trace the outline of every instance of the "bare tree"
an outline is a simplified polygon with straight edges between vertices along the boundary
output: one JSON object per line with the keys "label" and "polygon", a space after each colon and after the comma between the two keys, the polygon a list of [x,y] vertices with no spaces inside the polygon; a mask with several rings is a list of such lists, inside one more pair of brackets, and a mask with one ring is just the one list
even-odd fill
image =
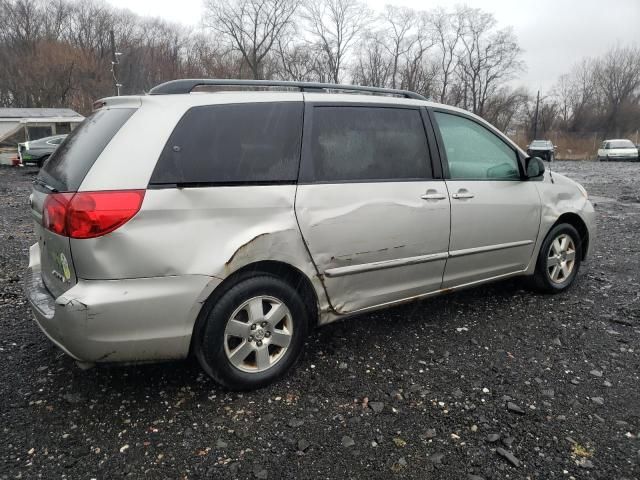
{"label": "bare tree", "polygon": [[[504,85],[491,97],[486,101],[485,108],[484,118],[490,122],[503,132],[507,131],[514,126],[521,114],[526,111],[530,97],[529,93],[523,88],[519,88],[514,90]],[[524,118],[531,118],[528,115]]]}
{"label": "bare tree", "polygon": [[388,45],[385,43],[386,37],[386,31],[369,31],[363,37],[359,49],[360,52],[355,63],[353,71],[353,83],[378,87],[386,87],[390,82],[393,89],[395,87],[394,72],[394,68],[397,68],[397,58],[395,61],[390,58]]}
{"label": "bare tree", "polygon": [[254,79],[260,79],[264,77],[264,65],[265,59],[272,50],[277,40],[287,33],[287,29],[292,25],[292,18],[298,7],[300,0],[205,0],[205,24],[228,40],[232,46],[238,50],[247,64]]}
{"label": "bare tree", "polygon": [[419,34],[415,31],[418,26],[418,17],[414,10],[404,7],[394,7],[387,4],[383,16],[384,23],[386,27],[386,33],[387,43],[382,43],[388,51],[391,57],[391,70],[390,75],[392,88],[397,88],[399,83],[398,77],[403,57],[409,53],[412,48],[419,39]]}
{"label": "bare tree", "polygon": [[623,48],[617,47],[607,52],[596,64],[594,71],[595,80],[605,103],[606,113],[606,131],[612,134],[619,135],[621,131],[621,113],[634,101],[637,105],[640,86],[640,48],[636,47]]}
{"label": "bare tree", "polygon": [[593,113],[601,110],[597,85],[595,78],[595,62],[590,59],[583,59],[573,67],[569,73],[561,76],[553,91],[556,96],[563,125],[567,131],[575,132],[592,128],[599,129],[594,124]]}
{"label": "bare tree", "polygon": [[447,102],[447,94],[454,71],[457,65],[457,52],[464,30],[463,16],[450,13],[442,9],[436,9],[430,17],[430,22],[433,33],[434,40],[439,48],[438,61],[440,85],[439,101],[443,103]]}
{"label": "bare tree", "polygon": [[366,19],[369,15],[368,10],[365,5],[355,0],[307,0],[302,11],[302,17],[306,23],[307,30],[313,41],[311,42],[319,47],[325,57],[329,77],[335,83],[339,83],[341,74],[345,66],[346,60],[350,50],[363,28]]}
{"label": "bare tree", "polygon": [[463,8],[459,13],[464,26],[464,33],[461,39],[463,48],[458,58],[458,75],[466,94],[464,100],[464,106],[477,114],[482,115],[486,103],[489,97],[494,94],[503,83],[513,78],[516,72],[522,69],[522,63],[519,58],[521,50],[511,28],[495,30],[496,21],[492,14],[476,9]]}
{"label": "bare tree", "polygon": [[568,125],[571,116],[572,110],[571,98],[572,92],[572,86],[570,76],[567,74],[562,74],[553,89],[553,94],[558,105],[559,117],[564,129]]}
{"label": "bare tree", "polygon": [[416,33],[413,37],[405,54],[401,72],[401,88],[418,92],[429,98],[433,97],[433,93],[437,75],[437,67],[432,60],[428,58],[427,53],[434,47],[435,43],[428,28],[429,16],[427,12],[422,12],[419,16],[417,23],[417,29]]}
{"label": "bare tree", "polygon": [[[140,93],[163,81],[181,77],[272,78],[328,82],[352,82],[384,87],[404,88],[479,113],[503,130],[531,131],[534,104],[526,91],[513,88],[510,83],[521,69],[520,50],[512,32],[499,26],[492,15],[477,9],[418,11],[388,6],[380,16],[371,15],[357,0],[322,0],[299,7],[297,2],[310,0],[207,0],[207,21],[211,28],[194,30],[158,19],[145,18],[110,6],[102,0],[0,0],[0,105],[23,107],[70,107],[87,114],[96,98],[112,94],[110,31],[114,31],[117,48],[121,52],[119,78],[123,93]],[[620,46],[598,58],[585,58],[560,78],[553,92],[544,92],[539,114],[539,129],[570,143],[572,138],[588,137],[590,146],[596,137],[630,134],[640,122],[640,48]]]}
{"label": "bare tree", "polygon": [[324,62],[324,57],[322,52],[317,46],[296,42],[292,38],[284,41],[278,41],[277,49],[279,60],[279,66],[277,76],[285,80],[304,81],[311,81],[328,82],[326,75],[328,69]]}

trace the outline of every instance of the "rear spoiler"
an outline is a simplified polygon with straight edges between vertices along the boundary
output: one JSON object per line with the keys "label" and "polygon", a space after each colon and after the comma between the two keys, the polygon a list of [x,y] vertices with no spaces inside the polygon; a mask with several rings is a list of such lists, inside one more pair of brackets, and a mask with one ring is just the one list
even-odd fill
{"label": "rear spoiler", "polygon": [[96,111],[106,107],[123,108],[137,108],[141,107],[142,103],[140,96],[118,96],[116,97],[108,97],[97,100],[93,103],[92,108],[93,111]]}

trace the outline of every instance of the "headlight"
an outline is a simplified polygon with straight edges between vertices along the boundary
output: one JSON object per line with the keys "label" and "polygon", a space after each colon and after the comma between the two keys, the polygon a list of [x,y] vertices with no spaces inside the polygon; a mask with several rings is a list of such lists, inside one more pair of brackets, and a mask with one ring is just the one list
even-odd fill
{"label": "headlight", "polygon": [[584,187],[581,184],[577,183],[577,186],[581,193],[584,197],[587,201],[588,199],[588,193]]}

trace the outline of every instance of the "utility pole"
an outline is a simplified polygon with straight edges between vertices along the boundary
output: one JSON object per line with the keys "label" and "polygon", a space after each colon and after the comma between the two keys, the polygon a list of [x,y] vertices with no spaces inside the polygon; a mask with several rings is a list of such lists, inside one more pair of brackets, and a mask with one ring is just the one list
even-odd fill
{"label": "utility pole", "polygon": [[111,29],[109,33],[110,37],[110,43],[112,55],[112,59],[111,63],[112,65],[111,70],[113,78],[115,95],[118,96],[120,95],[120,89],[123,85],[118,82],[117,73],[118,73],[117,68],[119,64],[119,57],[123,54],[116,51],[114,31]]}
{"label": "utility pole", "polygon": [[536,107],[535,111],[534,124],[534,133],[532,141],[537,139],[537,130],[538,122],[539,108],[540,96],[540,92],[538,89],[537,96]]}

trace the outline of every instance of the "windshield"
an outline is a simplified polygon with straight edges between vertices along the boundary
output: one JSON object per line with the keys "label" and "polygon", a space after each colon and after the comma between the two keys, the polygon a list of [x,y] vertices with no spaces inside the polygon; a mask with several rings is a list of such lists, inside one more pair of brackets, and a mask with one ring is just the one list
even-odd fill
{"label": "windshield", "polygon": [[635,148],[635,145],[629,140],[613,140],[608,142],[608,149],[620,149]]}
{"label": "windshield", "polygon": [[550,142],[542,140],[535,140],[531,143],[531,147],[548,147],[550,143]]}

